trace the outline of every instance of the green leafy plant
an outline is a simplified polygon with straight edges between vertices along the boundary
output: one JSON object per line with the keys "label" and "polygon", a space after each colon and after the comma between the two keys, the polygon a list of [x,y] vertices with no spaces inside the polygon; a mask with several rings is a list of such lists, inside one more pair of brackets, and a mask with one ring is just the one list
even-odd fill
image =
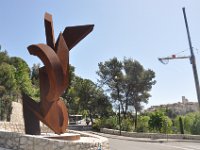
{"label": "green leafy plant", "polygon": [[149,131],[149,127],[148,123],[150,119],[150,117],[148,116],[139,116],[138,119],[138,125],[136,131],[139,132],[148,132]]}
{"label": "green leafy plant", "polygon": [[121,125],[122,132],[123,131],[133,131],[134,125],[134,123],[132,119],[130,118],[125,118],[127,119],[123,119]]}
{"label": "green leafy plant", "polygon": [[192,125],[191,132],[191,133],[196,135],[200,135],[200,113],[199,113],[195,115],[194,121]]}

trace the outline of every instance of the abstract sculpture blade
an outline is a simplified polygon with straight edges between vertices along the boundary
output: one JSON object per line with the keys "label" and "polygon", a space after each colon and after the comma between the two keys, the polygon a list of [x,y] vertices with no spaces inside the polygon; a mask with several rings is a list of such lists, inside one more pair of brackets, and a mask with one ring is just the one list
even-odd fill
{"label": "abstract sculpture blade", "polygon": [[46,40],[47,44],[41,44],[31,45],[27,48],[30,54],[39,57],[44,64],[44,67],[39,68],[40,92],[40,102],[38,103],[33,100],[25,94],[22,95],[23,103],[23,109],[25,125],[25,130],[26,134],[31,134],[33,135],[40,134],[39,120],[45,124],[56,133],[59,134],[63,133],[66,131],[68,124],[68,114],[67,109],[64,103],[60,97],[64,92],[68,86],[69,82],[69,51],[80,41],[90,33],[93,29],[94,25],[86,25],[82,26],[66,27],[63,33],[60,33],[56,43],[55,43],[52,17],[49,13],[45,13],[44,21],[46,36]]}

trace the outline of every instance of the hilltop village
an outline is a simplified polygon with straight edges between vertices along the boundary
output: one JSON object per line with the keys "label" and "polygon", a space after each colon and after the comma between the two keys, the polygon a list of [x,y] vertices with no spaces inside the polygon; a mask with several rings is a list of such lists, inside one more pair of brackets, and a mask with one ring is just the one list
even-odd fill
{"label": "hilltop village", "polygon": [[144,111],[148,112],[152,112],[158,109],[166,109],[171,110],[174,114],[179,115],[184,115],[190,112],[194,112],[198,111],[198,102],[189,102],[189,100],[184,96],[182,96],[182,102],[175,103],[171,104],[164,104],[156,106],[152,106]]}

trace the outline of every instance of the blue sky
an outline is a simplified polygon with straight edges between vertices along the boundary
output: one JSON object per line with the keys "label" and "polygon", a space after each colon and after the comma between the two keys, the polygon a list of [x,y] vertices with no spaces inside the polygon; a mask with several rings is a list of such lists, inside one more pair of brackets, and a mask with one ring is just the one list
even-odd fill
{"label": "blue sky", "polygon": [[185,96],[191,101],[197,101],[192,68],[188,59],[182,60],[171,60],[167,66],[162,64],[156,59],[159,57],[164,57],[184,51],[178,55],[190,55],[183,15],[182,11],[182,7],[186,7],[186,11],[190,29],[192,41],[197,61],[198,72],[200,73],[200,0],[83,0],[26,0],[14,1],[2,0],[0,7],[0,42],[2,49],[6,49],[11,56],[17,56],[26,60],[30,67],[35,63],[41,62],[36,57],[29,55],[27,48],[30,44],[45,43],[45,35],[43,21],[44,13],[48,12],[53,15],[55,38],[67,26],[90,24],[95,24],[94,31],[70,51],[70,63],[76,67],[76,74],[84,78],[88,78],[96,82],[97,78],[96,72],[98,69],[98,63],[103,62],[111,58],[116,57],[122,61],[124,57],[136,59],[143,65],[145,69],[151,69],[155,71],[157,83],[153,88],[151,92],[152,97],[150,98],[149,103],[146,107],[154,105],[177,102],[181,100],[181,96]]}

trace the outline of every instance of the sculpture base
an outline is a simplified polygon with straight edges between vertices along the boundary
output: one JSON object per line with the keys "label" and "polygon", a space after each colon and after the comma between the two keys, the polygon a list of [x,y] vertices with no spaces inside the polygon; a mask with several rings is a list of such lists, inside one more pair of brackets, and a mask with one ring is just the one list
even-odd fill
{"label": "sculpture base", "polygon": [[44,138],[54,139],[65,140],[70,140],[71,141],[76,140],[80,140],[80,134],[72,133],[66,133],[59,135],[57,135],[52,133],[48,133],[44,135],[43,134],[41,135],[45,137]]}

